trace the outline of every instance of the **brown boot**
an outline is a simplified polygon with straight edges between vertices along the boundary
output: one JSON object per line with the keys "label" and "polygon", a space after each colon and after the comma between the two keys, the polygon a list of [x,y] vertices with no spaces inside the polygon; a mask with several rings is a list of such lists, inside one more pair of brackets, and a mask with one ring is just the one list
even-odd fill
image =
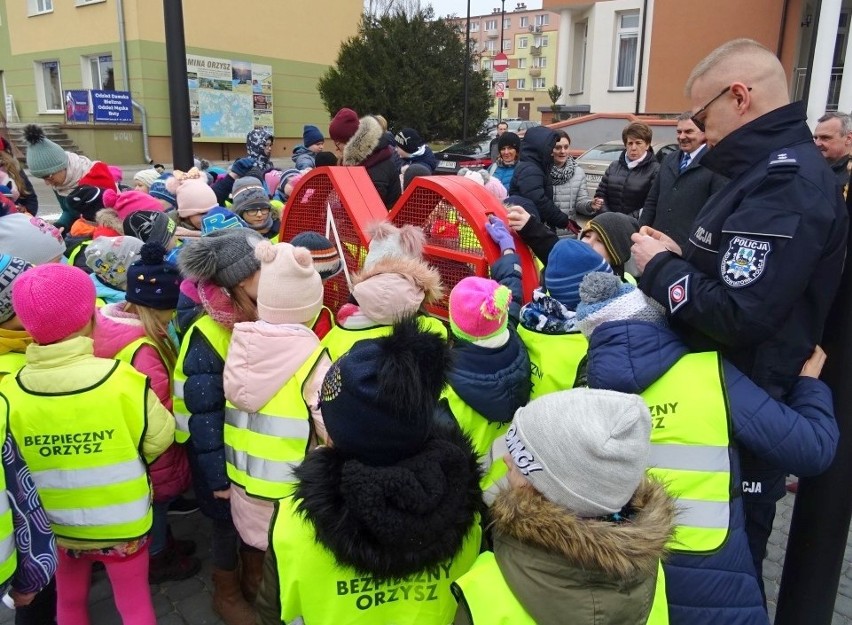
{"label": "brown boot", "polygon": [[213,598],[213,609],[227,625],[255,625],[255,614],[253,608],[246,602],[241,593],[237,571],[228,571],[220,569],[214,569],[212,575],[214,587]]}
{"label": "brown boot", "polygon": [[240,581],[241,588],[243,595],[248,602],[253,604],[256,598],[263,574],[263,565],[265,556],[265,552],[257,550],[242,549],[240,553],[241,566]]}

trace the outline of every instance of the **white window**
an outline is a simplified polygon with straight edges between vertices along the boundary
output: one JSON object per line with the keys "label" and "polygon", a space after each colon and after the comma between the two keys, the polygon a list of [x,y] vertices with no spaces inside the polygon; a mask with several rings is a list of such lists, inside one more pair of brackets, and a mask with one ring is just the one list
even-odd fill
{"label": "white window", "polygon": [[516,80],[516,89],[517,89],[521,90],[526,89],[525,80],[524,78],[520,78]]}
{"label": "white window", "polygon": [[529,21],[527,16],[523,16],[518,19],[520,20],[519,25],[522,28],[526,28],[528,27],[528,23]]}
{"label": "white window", "polygon": [[540,14],[535,16],[535,25],[540,26],[549,25],[549,14]]}
{"label": "white window", "polygon": [[39,110],[41,112],[63,112],[63,96],[60,75],[60,68],[58,59],[57,60],[35,62],[35,80]]}
{"label": "white window", "polygon": [[528,37],[519,37],[518,42],[518,48],[521,49],[526,49],[528,46]]}
{"label": "white window", "polygon": [[536,68],[547,68],[547,57],[533,57],[533,62],[532,66]]}
{"label": "white window", "polygon": [[28,16],[32,16],[52,12],[53,10],[53,0],[27,0]]}
{"label": "white window", "polygon": [[75,6],[85,6],[87,5],[101,3],[106,2],[106,0],[75,0]]}
{"label": "white window", "polygon": [[520,69],[526,69],[526,63],[527,59],[523,57],[517,59],[517,68]]}
{"label": "white window", "polygon": [[510,50],[512,46],[512,43],[510,39],[504,39],[503,42],[503,50]]}
{"label": "white window", "polygon": [[629,90],[634,88],[637,64],[639,24],[639,11],[616,13],[617,28],[615,44],[615,53],[616,63],[613,69],[613,88]]}
{"label": "white window", "polygon": [[588,21],[574,24],[573,48],[572,63],[571,93],[578,94],[584,92],[584,80],[586,61],[586,44]]}
{"label": "white window", "polygon": [[492,62],[491,59],[483,59],[482,64],[482,69],[486,71],[490,71],[492,66]]}
{"label": "white window", "polygon": [[486,49],[490,52],[494,52],[496,48],[494,40],[488,40],[486,43]]}
{"label": "white window", "polygon": [[485,25],[485,29],[489,31],[496,31],[497,29],[497,20],[493,19],[491,20],[487,20]]}
{"label": "white window", "polygon": [[546,88],[546,79],[543,77],[539,78],[534,78],[533,83],[533,89],[542,89]]}
{"label": "white window", "polygon": [[116,90],[114,72],[113,57],[109,54],[82,57],[83,64],[82,71],[83,85],[86,89],[107,90]]}
{"label": "white window", "polygon": [[507,29],[511,28],[511,18],[507,17],[503,19],[503,29]]}
{"label": "white window", "polygon": [[471,22],[470,25],[470,31],[473,32],[478,32],[479,30],[479,22]]}
{"label": "white window", "polygon": [[540,44],[541,47],[548,47],[549,40],[549,36],[542,36],[540,39],[541,43]]}

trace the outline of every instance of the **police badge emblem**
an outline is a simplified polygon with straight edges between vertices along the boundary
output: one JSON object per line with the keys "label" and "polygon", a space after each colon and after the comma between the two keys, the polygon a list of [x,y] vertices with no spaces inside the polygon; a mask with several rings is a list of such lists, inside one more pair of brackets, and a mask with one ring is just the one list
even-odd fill
{"label": "police badge emblem", "polygon": [[721,276],[725,284],[733,288],[741,288],[749,285],[758,280],[764,271],[768,257],[772,249],[770,243],[734,235],[729,244],[728,248],[721,262]]}

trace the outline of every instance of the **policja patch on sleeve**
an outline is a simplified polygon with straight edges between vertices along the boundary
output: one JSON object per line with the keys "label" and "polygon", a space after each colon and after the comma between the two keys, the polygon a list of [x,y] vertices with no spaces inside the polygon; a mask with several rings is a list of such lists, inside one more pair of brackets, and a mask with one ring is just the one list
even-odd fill
{"label": "policja patch on sleeve", "polygon": [[735,235],[729,243],[728,248],[721,262],[720,270],[722,278],[725,284],[732,288],[742,288],[748,286],[758,280],[764,272],[772,247],[771,243]]}
{"label": "policja patch on sleeve", "polygon": [[668,301],[670,312],[673,314],[680,308],[687,303],[688,299],[689,275],[687,274],[670,285],[668,289]]}

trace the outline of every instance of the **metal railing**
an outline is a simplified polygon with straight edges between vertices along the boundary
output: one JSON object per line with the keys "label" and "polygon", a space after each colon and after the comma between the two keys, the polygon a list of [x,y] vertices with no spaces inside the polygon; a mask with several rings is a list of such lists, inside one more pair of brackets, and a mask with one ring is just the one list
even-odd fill
{"label": "metal railing", "polygon": [[[843,71],[843,66],[836,66],[832,68],[830,77],[828,97],[825,107],[825,111],[837,111]],[[809,68],[803,67],[794,68],[791,84],[791,100],[795,101],[804,98],[804,89],[806,78]]]}

